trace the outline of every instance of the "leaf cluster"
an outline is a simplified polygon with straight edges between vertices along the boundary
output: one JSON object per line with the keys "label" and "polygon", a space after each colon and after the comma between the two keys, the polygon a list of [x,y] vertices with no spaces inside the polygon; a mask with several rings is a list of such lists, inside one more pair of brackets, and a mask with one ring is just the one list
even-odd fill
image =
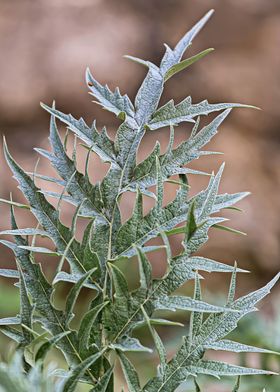
{"label": "leaf cluster", "polygon": [[[218,129],[234,107],[248,107],[242,104],[230,103],[211,104],[206,101],[194,104],[189,96],[177,105],[171,100],[159,108],[159,103],[166,81],[209,53],[210,49],[182,61],[183,55],[211,15],[211,10],[185,35],[173,49],[166,45],[166,51],[159,66],[144,60],[128,57],[146,67],[148,72],[132,104],[129,97],[100,84],[87,69],[86,80],[91,94],[103,108],[115,114],[121,122],[112,141],[105,128],[98,130],[95,122],[90,126],[83,120],[61,112],[54,106],[41,105],[50,113],[50,151],[38,148],[37,152],[48,160],[59,177],[48,177],[42,174],[25,172],[12,157],[5,142],[4,147],[6,160],[28,204],[5,200],[11,207],[11,229],[0,234],[13,236],[13,241],[4,239],[0,241],[14,252],[18,270],[1,269],[0,276],[16,279],[20,292],[21,303],[19,315],[0,320],[0,330],[15,341],[24,353],[24,365],[26,369],[41,364],[52,347],[57,347],[64,355],[70,370],[55,372],[61,377],[60,392],[74,391],[79,382],[90,383],[92,392],[114,392],[114,361],[120,361],[130,392],[173,392],[188,378],[196,378],[200,373],[217,377],[271,373],[265,370],[253,369],[205,359],[204,355],[207,350],[221,350],[235,352],[269,352],[265,350],[226,339],[242,317],[255,310],[256,304],[267,295],[280,276],[277,276],[263,288],[237,299],[235,297],[236,274],[244,271],[239,268],[196,255],[200,248],[207,242],[209,229],[217,228],[236,231],[220,224],[227,220],[220,211],[231,208],[248,193],[220,194],[219,187],[224,165],[216,173],[209,176],[208,186],[194,196],[190,196],[189,174],[203,175],[207,174],[191,169],[188,164],[202,156],[216,153],[202,149],[217,134]],[[134,331],[141,326],[146,326],[152,336],[159,359],[157,374],[144,385],[140,385],[139,376],[126,354],[130,352],[152,351],[135,338]],[[191,312],[190,326],[183,326],[185,332],[181,347],[171,360],[167,360],[166,348],[156,329],[158,325],[175,325],[173,321],[157,317],[158,310]],[[201,272],[232,273],[228,299],[223,307],[203,301],[201,290]],[[151,153],[141,162],[137,163],[137,151],[146,132],[156,132],[165,127],[170,127],[170,138],[167,150],[163,154],[158,141]],[[71,157],[67,150],[67,133],[71,131],[88,151],[84,173],[78,170],[75,149]],[[130,291],[127,278],[119,268],[119,262],[130,263],[133,256],[137,256],[140,276],[139,287]],[[109,163],[110,169],[102,180],[94,184],[90,181],[89,158],[94,153],[104,162]],[[162,248],[166,251],[167,266],[164,276],[154,279],[148,253]],[[77,327],[73,327],[74,310],[81,291],[85,287],[93,292],[93,298]],[[60,260],[51,280],[47,279],[37,259],[37,253],[59,256]],[[34,228],[18,228],[15,216],[15,208],[27,208],[39,224]],[[126,192],[134,192],[136,196],[134,209],[129,219],[123,222],[119,203]],[[58,309],[53,302],[54,290],[63,281],[72,285],[66,298],[64,310]],[[192,123],[190,137],[174,148],[174,127],[182,123]],[[60,216],[62,201],[75,206],[71,227],[64,226]],[[170,235],[183,234],[182,252],[173,256],[169,242]],[[166,206],[163,202],[164,185],[168,182],[177,187],[176,197]],[[176,290],[189,281],[195,281],[194,297],[175,294]],[[62,192],[50,192],[36,185],[37,178],[58,185]],[[82,218],[88,222],[81,241],[76,238],[77,220]],[[36,246],[38,237],[47,237],[53,242],[55,250]],[[153,197],[154,205],[147,214],[143,213],[143,197]],[[62,139],[57,126],[57,119],[67,127],[66,138]],[[216,113],[206,126],[200,127],[200,117]],[[150,246],[149,241],[157,237],[162,239],[163,246]],[[56,207],[50,202],[50,198],[58,199]]]}

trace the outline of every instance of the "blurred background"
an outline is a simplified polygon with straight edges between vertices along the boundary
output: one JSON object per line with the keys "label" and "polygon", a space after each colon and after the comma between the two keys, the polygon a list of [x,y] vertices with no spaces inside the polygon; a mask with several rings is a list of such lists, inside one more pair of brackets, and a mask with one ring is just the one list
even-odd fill
{"label": "blurred background", "polygon": [[[47,148],[48,125],[49,117],[39,106],[40,101],[50,104],[55,98],[57,108],[76,117],[82,116],[89,122],[96,118],[98,127],[106,125],[111,132],[118,123],[114,117],[92,103],[84,81],[84,73],[87,65],[97,80],[113,89],[117,86],[133,98],[145,74],[145,69],[122,58],[125,53],[158,63],[164,52],[163,42],[172,46],[209,8],[215,8],[215,15],[195,40],[188,56],[210,47],[216,48],[213,53],[169,81],[162,99],[162,103],[173,97],[177,103],[190,94],[196,103],[206,98],[211,102],[241,102],[259,106],[262,111],[236,109],[208,148],[224,152],[223,156],[203,158],[192,166],[210,172],[226,160],[226,167],[221,187],[221,192],[251,191],[252,195],[239,204],[245,213],[226,213],[231,219],[231,226],[248,233],[246,237],[223,232],[211,232],[210,241],[199,254],[232,264],[236,259],[240,266],[251,270],[252,274],[240,280],[240,294],[258,287],[279,271],[280,261],[280,113],[279,109],[280,95],[280,0],[47,0],[0,0],[0,132],[6,135],[11,152],[27,171],[34,168],[37,158],[33,148],[37,146]],[[280,324],[277,313],[279,306],[279,292],[276,288],[269,300],[260,307],[262,312],[247,319],[241,327],[240,338],[242,342],[253,343],[280,350]],[[5,282],[0,280],[0,317],[14,313],[18,306],[17,291]],[[1,152],[0,197],[8,198],[11,191],[17,201],[24,201],[17,191]],[[156,139],[160,139],[164,148],[168,141],[168,131],[148,133],[139,152],[139,161],[153,148]],[[269,383],[268,391],[278,391],[275,377],[272,381],[259,379],[254,386],[246,381],[243,391],[261,391],[264,383]],[[14,265],[12,254],[1,247],[1,268]],[[215,283],[222,294],[229,281],[218,277],[210,278],[209,292]],[[0,229],[9,228],[8,208],[0,206]],[[92,178],[98,181],[106,170],[97,159]],[[33,220],[26,214],[19,217],[20,227],[31,227]],[[185,138],[187,126],[176,128],[176,143]],[[40,173],[48,174],[51,170],[43,158],[37,167]],[[206,185],[207,179],[190,179],[194,190]],[[123,216],[127,217],[133,205],[133,197],[126,200]],[[165,199],[170,200],[174,195],[174,188],[166,188]],[[71,219],[72,210],[66,210],[64,220]],[[171,350],[177,338],[175,332],[170,339]],[[174,238],[173,247],[178,250],[180,239]],[[217,384],[215,391],[228,391]],[[2,353],[7,344],[6,339],[2,344]],[[272,357],[273,366],[280,367]],[[269,332],[263,336],[264,328]]]}

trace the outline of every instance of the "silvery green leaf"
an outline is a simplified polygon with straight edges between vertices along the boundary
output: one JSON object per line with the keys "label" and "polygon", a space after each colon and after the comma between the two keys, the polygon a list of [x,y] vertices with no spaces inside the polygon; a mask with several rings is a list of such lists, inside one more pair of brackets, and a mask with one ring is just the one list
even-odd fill
{"label": "silvery green leaf", "polygon": [[[189,336],[190,342],[196,336],[202,324],[203,320],[203,313],[194,311],[191,312],[190,321],[189,332]],[[194,300],[201,301],[202,299],[201,287],[200,282],[198,275],[198,273],[196,273],[195,280],[194,294],[193,296]]]}
{"label": "silvery green leaf", "polygon": [[51,182],[64,187],[66,184],[66,182],[65,181],[54,177],[48,176],[34,172],[25,172],[32,177],[49,182]]}
{"label": "silvery green leaf", "polygon": [[238,107],[242,108],[243,107],[252,108],[251,106],[235,103],[231,103],[209,104],[207,100],[201,102],[197,104],[192,104],[191,97],[186,97],[183,101],[176,105],[173,100],[170,101],[156,111],[149,122],[148,125],[151,130],[155,130],[161,128],[172,125],[176,125],[185,122],[194,122],[194,118],[203,115],[207,115],[210,113],[227,109],[227,114],[230,112],[231,108]]}
{"label": "silvery green leaf", "polygon": [[93,77],[88,68],[86,74],[86,80],[92,95],[99,101],[98,103],[105,109],[114,113],[119,117],[123,112],[127,116],[134,118],[134,108],[129,98],[126,94],[122,96],[118,88],[113,92],[112,92],[107,85],[103,86],[97,81]]}
{"label": "silvery green leaf", "polygon": [[246,236],[247,234],[246,233],[236,229],[229,227],[217,224],[215,224],[211,227],[213,227],[220,230],[227,231],[231,233],[242,235]]}
{"label": "silvery green leaf", "polygon": [[19,274],[17,270],[11,269],[0,269],[0,275],[1,277],[5,277],[10,278],[17,279],[19,278]]}
{"label": "silvery green leaf", "polygon": [[116,159],[113,143],[109,138],[105,130],[99,133],[96,128],[95,123],[93,123],[92,127],[87,126],[83,119],[76,120],[72,115],[68,114],[68,115],[61,112],[44,104],[41,104],[42,107],[51,114],[68,126],[68,128],[82,140],[85,142],[88,147],[98,155],[99,155],[102,160],[114,164]]}
{"label": "silvery green leaf", "polygon": [[111,348],[122,352],[151,352],[153,351],[149,348],[144,346],[140,343],[138,339],[126,336],[124,336],[116,342],[110,345]]}
{"label": "silvery green leaf", "polygon": [[15,352],[10,362],[6,363],[2,362],[0,365],[0,387],[1,391],[10,392],[39,392],[37,391],[51,392],[55,391],[57,392],[61,392],[59,380],[58,382],[51,373],[50,367],[43,370],[41,364],[36,365],[32,368],[28,370],[24,369],[24,363],[21,352]]}
{"label": "silvery green leaf", "polygon": [[207,189],[205,193],[205,198],[204,198],[202,206],[200,210],[199,219],[202,220],[208,217],[212,212],[215,202],[218,191],[219,184],[220,182],[224,167],[224,163],[220,168],[216,176],[215,177],[213,176],[210,181]]}
{"label": "silvery green leaf", "polygon": [[248,192],[238,192],[240,193],[230,194],[220,194],[216,196],[215,203],[215,212],[219,211],[222,209],[228,208],[232,206],[234,204],[238,202],[249,195],[251,194]]}
{"label": "silvery green leaf", "polygon": [[[59,272],[55,277],[52,283],[54,285],[60,282],[66,282],[73,283],[77,283],[78,281],[82,276],[83,275],[77,274],[69,274],[63,271],[61,272]],[[93,283],[89,281],[85,282],[84,281],[83,287],[86,287],[91,289],[98,290],[98,287]]]}
{"label": "silvery green leaf", "polygon": [[[140,220],[142,206],[141,205],[141,196],[138,196],[135,207],[135,212],[132,218],[127,221],[120,229],[117,235],[116,241],[116,245],[118,256],[131,256],[135,254],[135,246],[141,246],[149,240],[157,236],[160,232],[169,230],[185,220],[188,204],[186,201],[186,193],[184,189],[182,189],[177,192],[176,198],[170,203],[162,209],[160,218],[158,217],[156,207],[152,208],[149,213]],[[135,227],[133,226],[135,217],[137,214],[138,220]]]}
{"label": "silvery green leaf", "polygon": [[70,334],[70,331],[66,331],[53,337],[43,344],[41,345],[36,354],[35,358],[35,362],[39,361],[44,359],[50,349],[55,345],[65,336]]}
{"label": "silvery green leaf", "polygon": [[163,297],[157,299],[154,303],[156,308],[159,309],[169,310],[173,311],[178,310],[186,310],[190,311],[210,313],[225,312],[229,312],[233,311],[232,309],[219,306],[212,305],[208,303],[183,296],[169,296]]}
{"label": "silvery green leaf", "polygon": [[112,388],[111,390],[109,384],[112,378],[114,367],[110,367],[100,379],[96,385],[91,389],[91,392],[113,392]]}
{"label": "silvery green leaf", "polygon": [[155,65],[149,62],[149,67],[148,72],[144,80],[137,93],[135,100],[135,106],[136,112],[135,119],[140,126],[142,126],[149,122],[150,117],[156,109],[158,105],[163,89],[164,83],[164,78],[163,74],[160,69]]}
{"label": "silvery green leaf", "polygon": [[91,331],[94,325],[96,319],[99,314],[108,303],[107,301],[96,306],[91,309],[86,313],[84,315],[81,321],[80,326],[78,331],[79,351],[82,354],[86,352],[89,348],[90,337]]}
{"label": "silvery green leaf", "polygon": [[[42,271],[40,264],[35,264],[32,260],[29,251],[19,247],[27,244],[26,240],[22,237],[16,234],[15,238],[16,244],[9,241],[1,241],[13,251],[19,264],[23,271],[29,271],[25,273],[25,281],[28,292],[31,297],[36,309],[40,316],[38,320],[43,326],[47,330],[54,336],[59,334],[65,332],[64,325],[65,321],[63,313],[54,307],[51,302],[51,298],[53,290],[51,286],[46,279]],[[58,346],[63,352],[70,364],[78,361],[75,350],[73,350],[74,337],[72,334],[62,339],[58,342]],[[12,208],[11,213],[11,217],[12,229],[18,229]],[[8,334],[11,331],[7,331]]]}
{"label": "silvery green leaf", "polygon": [[173,50],[166,45],[166,51],[161,62],[161,67],[162,72],[166,73],[171,67],[179,62],[187,48],[191,45],[192,41],[204,26],[212,15],[214,11],[210,9],[210,11],[206,13],[204,17],[193,26],[192,29],[187,32],[181,39]]}
{"label": "silvery green leaf", "polygon": [[10,317],[2,318],[0,319],[0,323],[1,327],[3,324],[4,326],[9,325],[20,325],[21,323],[21,317],[17,316],[15,317]]}
{"label": "silvery green leaf", "polygon": [[71,289],[66,299],[65,313],[65,317],[66,321],[65,321],[67,328],[74,315],[73,310],[75,305],[79,294],[85,282],[90,278],[92,274],[92,273],[97,269],[93,268],[80,277],[79,279],[74,285]]}
{"label": "silvery green leaf", "polygon": [[93,365],[101,356],[103,352],[100,352],[90,356],[78,365],[72,369],[70,374],[66,380],[65,381],[63,387],[62,392],[74,392],[79,381],[80,377],[82,377],[89,367]]}
{"label": "silvery green leaf", "polygon": [[[190,169],[183,166],[205,154],[199,149],[210,141],[213,136],[217,133],[218,128],[230,112],[230,110],[226,110],[221,114],[217,116],[214,120],[189,139],[181,143],[178,147],[159,156],[159,145],[155,147],[155,148],[151,155],[148,157],[135,168],[134,175],[134,179],[127,185],[127,189],[135,191],[136,187],[140,188],[142,193],[145,193],[146,188],[156,184],[157,174],[155,162],[153,160],[157,155],[159,157],[161,168],[161,175],[164,180],[168,179],[170,176],[178,174],[191,173]],[[230,195],[225,195],[222,199],[222,194],[219,199],[220,207],[224,209],[227,205],[227,202],[231,201]],[[242,194],[240,194],[240,199],[238,199],[238,195],[236,195],[236,202],[242,199]]]}
{"label": "silvery green leaf", "polygon": [[140,385],[139,379],[136,371],[133,365],[132,364],[122,352],[117,353],[119,356],[123,372],[130,392],[140,392],[142,391]]}
{"label": "silvery green leaf", "polygon": [[27,286],[24,274],[23,273],[20,265],[17,261],[18,272],[19,271],[20,293],[20,315],[22,327],[22,331],[25,339],[25,345],[29,344],[32,340],[32,335],[29,330],[25,329],[27,328],[32,329],[33,321],[33,314],[34,308],[33,304],[31,304],[27,289]]}
{"label": "silvery green leaf", "polygon": [[[178,326],[182,327],[185,325],[179,322],[168,320],[160,318],[149,318],[149,321],[151,325],[160,326]],[[147,324],[146,320],[143,320],[135,323],[135,328],[144,326]]]}
{"label": "silvery green leaf", "polygon": [[[199,256],[195,256],[189,257],[183,254],[175,258],[177,264],[178,263],[183,263],[190,268],[194,270],[200,270],[205,271],[210,273],[213,272],[229,272],[229,273],[234,271],[234,267],[220,262]],[[248,271],[238,268],[237,267],[237,272],[248,272]]]}
{"label": "silvery green leaf", "polygon": [[103,205],[100,193],[99,185],[92,185],[89,180],[88,177],[82,174],[78,171],[74,162],[67,155],[57,129],[54,116],[51,116],[50,129],[50,142],[52,147],[53,153],[49,158],[52,165],[56,170],[57,172],[66,183],[66,190],[78,205],[83,199],[84,201],[79,212],[80,215],[91,216],[95,216],[102,220],[107,221],[106,217],[103,212]]}
{"label": "silvery green leaf", "polygon": [[137,248],[138,260],[139,264],[140,280],[140,284],[143,289],[147,289],[151,286],[152,278],[152,269],[150,263],[144,253],[142,252],[141,248]]}
{"label": "silvery green leaf", "polygon": [[27,250],[31,252],[46,254],[48,255],[55,256],[59,255],[59,253],[53,250],[43,247],[30,246],[26,245],[27,246],[20,246],[20,248]]}
{"label": "silvery green leaf", "polygon": [[45,237],[43,236],[48,236],[48,233],[47,233],[43,230],[38,229],[34,228],[25,228],[23,229],[9,230],[5,230],[0,232],[0,235],[11,235],[16,236],[14,235],[28,236],[32,236],[39,235]]}
{"label": "silvery green leaf", "polygon": [[[57,247],[59,253],[63,254],[65,248],[72,237],[70,230],[60,222],[58,212],[54,208],[39,191],[32,180],[13,159],[10,154],[5,143],[4,145],[5,157],[15,177],[19,183],[21,189],[31,206],[31,210],[40,223],[43,228],[51,237]],[[82,259],[80,244],[75,240],[72,244],[67,256],[69,262],[74,273],[75,272],[85,272],[80,260]]]}
{"label": "silvery green leaf", "polygon": [[6,325],[1,325],[0,323],[0,332],[1,332],[6,336],[12,340],[19,344],[22,344],[24,341],[25,340],[23,334],[16,329],[8,326]]}
{"label": "silvery green leaf", "polygon": [[260,369],[248,368],[240,366],[228,364],[223,362],[206,360],[201,360],[195,366],[190,366],[190,370],[198,374],[204,374],[211,375],[215,377],[220,378],[220,376],[235,376],[265,374],[276,374],[276,373]]}
{"label": "silvery green leaf", "polygon": [[276,354],[280,355],[277,352],[265,349],[247,345],[246,344],[242,344],[234,341],[224,339],[210,344],[205,346],[207,349],[218,350],[234,352],[239,352],[237,353],[244,352],[267,353],[272,354]]}
{"label": "silvery green leaf", "polygon": [[154,341],[156,349],[160,360],[160,364],[159,371],[162,375],[164,373],[166,366],[167,358],[167,354],[165,348],[161,339],[154,327],[153,327],[147,314],[143,306],[141,306],[141,309],[145,319],[150,331]]}

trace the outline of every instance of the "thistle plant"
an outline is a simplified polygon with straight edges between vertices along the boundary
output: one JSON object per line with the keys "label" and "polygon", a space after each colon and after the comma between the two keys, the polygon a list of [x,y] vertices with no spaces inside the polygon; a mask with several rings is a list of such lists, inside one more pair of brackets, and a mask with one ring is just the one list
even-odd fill
{"label": "thistle plant", "polygon": [[[13,241],[2,239],[1,243],[14,251],[17,269],[1,269],[0,276],[16,279],[20,294],[20,315],[0,320],[0,330],[17,343],[18,350],[23,353],[23,365],[19,364],[28,375],[32,367],[44,366],[46,353],[54,347],[63,353],[69,370],[56,370],[55,374],[62,379],[53,389],[62,392],[74,391],[80,382],[89,383],[92,392],[114,392],[115,364],[120,361],[129,392],[174,392],[186,379],[193,379],[197,390],[201,374],[218,377],[269,374],[269,371],[239,366],[203,358],[207,350],[265,353],[269,351],[226,339],[227,335],[236,328],[239,320],[248,313],[256,310],[256,304],[266,296],[278,280],[279,275],[262,288],[236,299],[236,275],[245,271],[239,268],[199,256],[197,251],[207,242],[209,229],[231,229],[222,225],[227,219],[218,213],[232,207],[248,193],[219,194],[218,190],[224,165],[216,173],[209,176],[208,186],[193,197],[189,195],[189,176],[206,174],[189,168],[191,161],[216,152],[203,151],[204,146],[216,135],[220,126],[234,108],[250,108],[248,105],[229,103],[210,104],[207,100],[194,104],[189,96],[177,105],[171,100],[159,108],[159,103],[166,81],[209,53],[213,49],[208,49],[182,61],[183,55],[211,15],[211,10],[181,39],[174,49],[167,46],[160,65],[129,56],[128,58],[146,67],[147,73],[133,104],[127,95],[121,95],[118,88],[113,92],[107,86],[102,86],[87,69],[86,80],[90,92],[102,107],[116,115],[120,121],[114,140],[109,137],[105,128],[98,130],[95,122],[90,126],[83,120],[61,112],[54,106],[41,105],[50,115],[50,151],[37,148],[37,152],[49,161],[58,174],[57,178],[24,171],[12,157],[4,140],[5,158],[28,203],[22,204],[12,200],[2,200],[11,206],[11,229],[2,231],[2,235],[13,235]],[[144,325],[153,339],[158,358],[158,365],[154,376],[144,385],[140,385],[139,374],[126,354],[133,352],[152,351],[136,338],[134,331]],[[184,326],[181,346],[171,359],[167,360],[166,348],[157,331],[158,324],[172,327],[172,320],[157,317],[158,310],[190,312],[190,322]],[[202,299],[201,284],[202,272],[230,273],[231,277],[229,293],[224,305],[209,304]],[[165,127],[170,128],[170,139],[166,152],[162,153],[158,141],[150,154],[141,162],[137,163],[137,151],[145,133],[156,132]],[[67,149],[67,134],[71,131],[87,150],[86,169],[82,172],[77,169],[76,148],[71,158]],[[103,161],[111,166],[102,181],[93,184],[90,180],[89,158],[94,153]],[[92,292],[92,299],[78,326],[73,327],[74,308],[83,286]],[[167,267],[162,277],[154,279],[148,253],[162,249],[166,252]],[[133,291],[128,288],[129,276],[120,270],[120,261],[127,266],[133,257],[137,257],[139,269],[139,286]],[[47,279],[37,259],[39,253],[58,255],[60,259],[51,279]],[[63,281],[72,284],[63,310],[56,308],[53,298],[54,288]],[[19,208],[28,209],[38,223],[35,228],[18,228],[14,211]],[[127,221],[123,222],[120,211],[120,201],[126,192],[136,194],[133,212]],[[174,148],[174,127],[182,123],[192,123],[192,129],[187,139]],[[62,201],[75,206],[71,228],[61,222],[60,214]],[[178,189],[175,198],[167,205],[163,204],[164,185],[168,182]],[[173,256],[170,245],[170,237],[180,233],[183,237],[181,253]],[[195,281],[193,297],[175,294],[176,290],[188,281]],[[37,178],[55,184],[61,188],[61,192],[50,192],[36,186]],[[82,218],[88,222],[81,241],[77,240],[77,221]],[[37,237],[47,237],[53,242],[55,250],[37,246]],[[154,205],[147,214],[143,215],[143,197],[153,198]],[[201,128],[199,118],[216,112],[214,119]],[[56,124],[57,119],[68,128],[64,141]],[[162,245],[150,245],[148,241],[158,237],[162,240]],[[55,207],[49,200],[59,199]],[[238,390],[239,379],[234,389]]]}

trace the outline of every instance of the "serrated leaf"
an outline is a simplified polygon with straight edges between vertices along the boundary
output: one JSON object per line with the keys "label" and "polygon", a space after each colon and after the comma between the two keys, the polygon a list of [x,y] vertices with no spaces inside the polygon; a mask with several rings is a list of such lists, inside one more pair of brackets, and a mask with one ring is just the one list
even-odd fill
{"label": "serrated leaf", "polygon": [[161,67],[162,72],[167,72],[168,69],[179,62],[187,48],[191,45],[192,41],[204,26],[212,15],[214,11],[210,9],[210,11],[206,13],[204,17],[199,20],[181,39],[177,44],[174,50],[170,49],[166,44],[166,51],[161,62]]}
{"label": "serrated leaf", "polygon": [[95,123],[93,123],[92,127],[87,126],[83,119],[76,120],[72,115],[68,115],[61,112],[44,104],[40,104],[45,110],[68,126],[68,128],[82,140],[85,142],[88,147],[98,155],[104,162],[108,162],[116,164],[116,158],[113,143],[109,138],[105,131],[99,133],[96,128]]}
{"label": "serrated leaf", "polygon": [[82,199],[84,201],[79,211],[80,215],[96,217],[107,222],[107,219],[103,212],[103,205],[100,193],[99,185],[92,185],[87,177],[80,173],[77,169],[74,161],[69,158],[66,153],[57,129],[54,116],[51,116],[50,129],[50,142],[54,153],[49,158],[53,167],[55,168],[58,173],[66,183],[66,189],[73,199],[75,203],[80,203]]}
{"label": "serrated leaf", "polygon": [[[156,130],[167,126],[179,124],[183,122],[189,122],[193,123],[195,118],[199,116],[206,115],[218,111],[225,110],[226,115],[230,114],[231,109],[235,107],[246,108],[252,108],[252,106],[235,103],[231,103],[209,104],[207,100],[201,102],[197,104],[192,104],[191,97],[186,97],[183,101],[176,105],[173,100],[170,101],[160,108],[154,114],[148,124],[149,128],[152,130]],[[197,135],[192,138],[195,139]]]}
{"label": "serrated leaf", "polygon": [[87,84],[93,96],[98,99],[100,105],[105,109],[112,112],[118,116],[119,116],[123,113],[127,116],[134,118],[134,108],[129,98],[126,94],[122,96],[118,88],[113,92],[112,92],[107,85],[103,86],[93,78],[92,74],[90,72],[87,68],[86,74],[86,78]]}
{"label": "serrated leaf", "polygon": [[[5,143],[4,146],[5,156],[8,163],[16,178],[20,185],[20,187],[25,196],[31,204],[31,210],[46,232],[49,234],[56,245],[59,253],[63,254],[65,248],[72,237],[70,230],[60,222],[57,211],[54,208],[39,191],[32,180],[20,167],[13,159],[10,154]],[[83,273],[85,271],[80,261],[82,259],[80,245],[75,239],[69,251],[67,257],[73,271]]]}

